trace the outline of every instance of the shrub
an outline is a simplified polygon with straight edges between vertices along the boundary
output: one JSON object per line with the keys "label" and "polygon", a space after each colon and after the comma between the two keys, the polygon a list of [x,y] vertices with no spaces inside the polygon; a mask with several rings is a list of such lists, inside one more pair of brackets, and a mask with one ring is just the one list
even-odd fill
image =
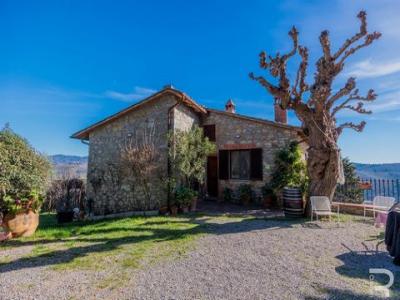
{"label": "shrub", "polygon": [[334,198],[338,201],[348,202],[353,203],[363,203],[363,192],[359,186],[359,180],[357,176],[355,171],[355,167],[348,158],[343,158],[342,161],[343,165],[343,169],[345,177],[345,185],[339,185],[336,190]]}
{"label": "shrub", "polygon": [[207,157],[209,155],[215,151],[215,145],[209,141],[207,137],[204,137],[202,128],[195,126],[190,130],[186,132],[180,131],[170,134],[169,139],[169,143],[174,146],[170,148],[169,156],[174,175],[177,177],[177,182],[188,187],[193,187],[196,183],[203,184],[205,176],[205,169]]}
{"label": "shrub", "polygon": [[238,190],[239,198],[241,203],[246,205],[250,203],[252,198],[253,191],[252,190],[251,185],[247,184],[243,184],[239,186]]}
{"label": "shrub", "polygon": [[274,191],[272,187],[269,183],[266,183],[263,187],[262,185],[261,192],[264,197],[270,196],[273,196],[274,195]]}
{"label": "shrub", "polygon": [[227,187],[225,187],[223,191],[223,197],[224,201],[229,202],[234,202],[233,191],[233,190]]}
{"label": "shrub", "polygon": [[3,198],[2,208],[2,212],[5,214],[9,213],[14,215],[22,212],[26,212],[30,210],[36,213],[39,212],[43,199],[41,195],[36,191],[32,191],[32,192],[18,196],[12,196],[8,195]]}
{"label": "shrub", "polygon": [[38,152],[23,138],[15,133],[7,126],[0,131],[0,202],[1,210],[7,210],[9,206],[3,202],[13,199],[24,199],[32,193],[36,193],[40,195],[44,192],[47,185],[49,176],[51,172],[51,164],[47,158]]}
{"label": "shrub", "polygon": [[175,195],[176,203],[181,207],[186,207],[190,206],[191,203],[193,198],[197,195],[197,192],[189,188],[185,187],[179,187],[176,191],[176,197]]}
{"label": "shrub", "polygon": [[308,179],[306,166],[305,162],[302,157],[302,153],[298,143],[299,142],[293,141],[286,147],[280,150],[276,153],[275,160],[275,165],[272,174],[271,182],[270,183],[271,187],[274,191],[279,192],[286,186],[293,187],[300,187],[303,193],[305,193],[308,187]]}
{"label": "shrub", "polygon": [[57,210],[57,212],[66,211],[71,211],[77,207],[82,211],[85,209],[86,187],[85,181],[81,179],[77,178],[69,178],[71,179],[55,180],[53,181],[46,194],[45,200],[43,206],[44,210],[51,211]]}
{"label": "shrub", "polygon": [[263,203],[264,207],[268,208],[272,206],[272,207],[276,205],[276,202],[277,198],[275,193],[272,187],[269,183],[266,183],[261,189],[261,193],[263,197]]}

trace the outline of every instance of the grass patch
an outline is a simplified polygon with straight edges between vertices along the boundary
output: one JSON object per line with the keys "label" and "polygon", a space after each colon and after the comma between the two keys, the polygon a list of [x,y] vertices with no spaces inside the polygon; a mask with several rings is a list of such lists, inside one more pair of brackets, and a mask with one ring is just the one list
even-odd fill
{"label": "grass patch", "polygon": [[[166,258],[179,257],[186,253],[195,240],[206,231],[207,226],[197,221],[196,216],[174,218],[158,216],[154,217],[135,217],[111,220],[76,222],[63,225],[56,224],[55,214],[41,214],[40,225],[37,231],[32,237],[15,239],[2,243],[1,248],[7,249],[20,246],[33,245],[32,252],[18,259],[20,262],[28,264],[47,265],[57,271],[74,270],[100,270],[105,269],[131,270],[139,268],[150,263],[154,263]],[[3,259],[0,263],[7,263],[10,261]]]}

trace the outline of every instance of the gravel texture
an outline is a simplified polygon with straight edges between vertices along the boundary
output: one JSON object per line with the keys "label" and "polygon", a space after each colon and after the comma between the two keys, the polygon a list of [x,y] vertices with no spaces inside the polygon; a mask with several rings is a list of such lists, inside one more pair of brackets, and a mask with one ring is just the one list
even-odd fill
{"label": "gravel texture", "polygon": [[[382,230],[374,228],[371,224],[355,221],[337,224],[326,222],[308,223],[270,219],[244,220],[240,218],[216,218],[212,216],[204,216],[196,221],[209,224],[209,234],[197,240],[194,249],[182,257],[158,263],[128,274],[119,274],[129,278],[119,285],[118,270],[113,270],[112,263],[102,271],[56,271],[46,266],[37,266],[22,261],[13,262],[14,258],[31,252],[30,246],[1,250],[3,263],[0,267],[0,299],[378,299],[371,292],[368,268],[386,268],[395,272],[395,282],[400,276],[400,268],[394,266],[383,245],[380,246],[380,251],[376,252],[377,236]],[[384,277],[376,277],[375,282],[388,282]],[[108,277],[109,282],[103,286],[98,283],[105,282]],[[398,284],[392,291],[399,291]],[[8,258],[11,262],[3,264]]]}

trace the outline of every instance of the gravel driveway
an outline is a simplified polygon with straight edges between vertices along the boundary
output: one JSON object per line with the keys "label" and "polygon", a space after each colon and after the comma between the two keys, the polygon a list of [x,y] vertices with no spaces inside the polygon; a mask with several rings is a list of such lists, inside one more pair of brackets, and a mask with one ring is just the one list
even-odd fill
{"label": "gravel driveway", "polygon": [[[394,266],[382,244],[379,252],[375,252],[377,237],[382,230],[374,228],[371,224],[355,221],[337,224],[328,222],[308,223],[266,219],[245,220],[238,218],[218,218],[205,216],[195,221],[208,224],[208,234],[198,239],[193,250],[183,257],[178,259],[168,260],[128,274],[129,278],[123,286],[113,285],[103,288],[94,282],[99,279],[107,277],[112,267],[112,263],[102,271],[74,271],[58,272],[42,266],[38,267],[12,268],[0,267],[0,299],[6,299],[248,299],[377,299],[371,295],[369,276],[369,268],[386,268],[395,272],[395,279],[400,278],[400,269]],[[383,277],[379,277],[374,281],[383,283],[388,281]],[[111,278],[111,282],[118,282],[118,278]],[[398,283],[392,291],[399,291]],[[20,247],[17,251],[30,251]]]}

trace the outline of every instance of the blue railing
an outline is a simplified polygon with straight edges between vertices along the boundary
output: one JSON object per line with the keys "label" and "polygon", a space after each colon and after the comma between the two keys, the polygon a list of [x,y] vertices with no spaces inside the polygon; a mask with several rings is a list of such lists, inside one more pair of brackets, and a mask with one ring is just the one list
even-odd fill
{"label": "blue railing", "polygon": [[400,179],[383,179],[363,178],[359,178],[359,181],[356,183],[346,183],[343,185],[338,185],[336,191],[334,198],[335,201],[348,202],[361,203],[367,201],[372,201],[375,196],[386,196],[395,198],[398,203],[400,200]]}
{"label": "blue railing", "polygon": [[364,190],[363,188],[364,201],[372,201],[375,196],[386,196],[395,198],[398,203],[400,200],[400,179],[363,179],[365,178],[359,180],[366,185]]}

